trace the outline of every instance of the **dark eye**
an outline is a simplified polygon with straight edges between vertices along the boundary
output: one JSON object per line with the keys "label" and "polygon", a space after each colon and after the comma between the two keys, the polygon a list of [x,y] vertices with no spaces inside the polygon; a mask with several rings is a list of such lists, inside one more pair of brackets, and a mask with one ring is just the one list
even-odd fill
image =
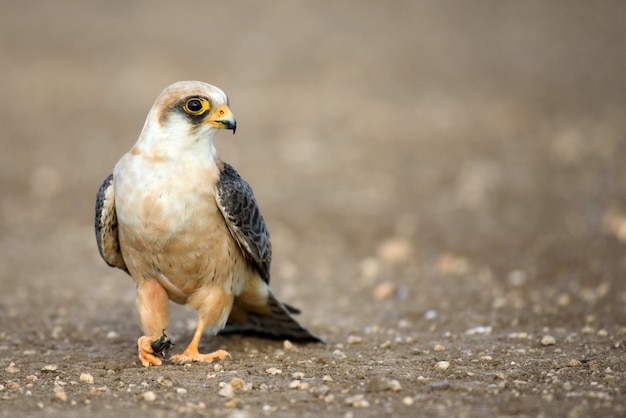
{"label": "dark eye", "polygon": [[187,107],[190,111],[195,112],[197,112],[201,110],[202,108],[202,104],[199,100],[195,99],[194,99],[187,101]]}
{"label": "dark eye", "polygon": [[200,115],[207,111],[210,107],[208,101],[203,98],[191,98],[186,101],[184,106],[184,110],[188,113],[192,115]]}

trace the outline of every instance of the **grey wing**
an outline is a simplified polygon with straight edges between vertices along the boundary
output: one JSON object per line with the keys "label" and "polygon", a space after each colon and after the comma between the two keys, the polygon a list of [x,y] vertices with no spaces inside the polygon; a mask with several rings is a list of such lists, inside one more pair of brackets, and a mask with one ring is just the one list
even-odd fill
{"label": "grey wing", "polygon": [[97,244],[100,254],[106,263],[110,266],[119,268],[129,273],[123,258],[120,248],[118,237],[118,226],[115,205],[114,193],[113,174],[110,174],[103,182],[98,191],[96,200],[95,217],[95,232]]}
{"label": "grey wing", "polygon": [[217,184],[217,194],[216,201],[221,212],[232,235],[236,240],[244,255],[258,270],[263,280],[268,284],[272,252],[269,233],[251,188],[235,169],[225,162],[224,166]]}

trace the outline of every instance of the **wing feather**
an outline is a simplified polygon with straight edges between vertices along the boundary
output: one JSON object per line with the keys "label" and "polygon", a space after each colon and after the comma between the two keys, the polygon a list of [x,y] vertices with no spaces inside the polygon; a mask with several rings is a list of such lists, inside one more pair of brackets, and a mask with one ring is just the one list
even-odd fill
{"label": "wing feather", "polygon": [[224,163],[217,186],[216,199],[220,210],[232,235],[241,249],[244,255],[258,270],[263,280],[268,284],[272,252],[269,233],[255,198],[251,187],[229,163]]}
{"label": "wing feather", "polygon": [[110,266],[119,268],[129,273],[121,252],[118,237],[118,226],[115,205],[114,193],[113,174],[110,174],[103,182],[98,191],[96,200],[95,221],[95,232],[97,244],[100,254],[106,263]]}

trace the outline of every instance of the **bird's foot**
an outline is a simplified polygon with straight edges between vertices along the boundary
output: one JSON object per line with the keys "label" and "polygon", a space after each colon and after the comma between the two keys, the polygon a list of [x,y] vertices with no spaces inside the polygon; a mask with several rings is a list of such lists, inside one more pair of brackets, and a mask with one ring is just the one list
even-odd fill
{"label": "bird's foot", "polygon": [[197,350],[193,350],[188,348],[181,354],[173,355],[169,360],[170,362],[178,364],[185,364],[193,362],[201,362],[212,363],[214,359],[218,359],[223,360],[228,357],[231,357],[229,353],[224,350],[218,350],[214,352],[206,354],[200,354]]}
{"label": "bird's foot", "polygon": [[160,353],[154,351],[153,344],[159,341],[162,337],[156,336],[151,337],[147,336],[143,336],[139,338],[137,343],[138,347],[138,356],[140,361],[144,367],[149,367],[153,365],[161,365],[163,361],[159,357]]}

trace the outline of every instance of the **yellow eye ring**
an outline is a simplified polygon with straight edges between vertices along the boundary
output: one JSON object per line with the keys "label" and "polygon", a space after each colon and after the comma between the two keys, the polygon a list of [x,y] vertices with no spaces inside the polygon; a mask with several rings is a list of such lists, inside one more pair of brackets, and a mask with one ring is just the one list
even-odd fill
{"label": "yellow eye ring", "polygon": [[206,112],[210,107],[209,102],[205,98],[199,97],[194,97],[187,100],[183,108],[184,108],[185,112],[191,115],[200,115]]}

